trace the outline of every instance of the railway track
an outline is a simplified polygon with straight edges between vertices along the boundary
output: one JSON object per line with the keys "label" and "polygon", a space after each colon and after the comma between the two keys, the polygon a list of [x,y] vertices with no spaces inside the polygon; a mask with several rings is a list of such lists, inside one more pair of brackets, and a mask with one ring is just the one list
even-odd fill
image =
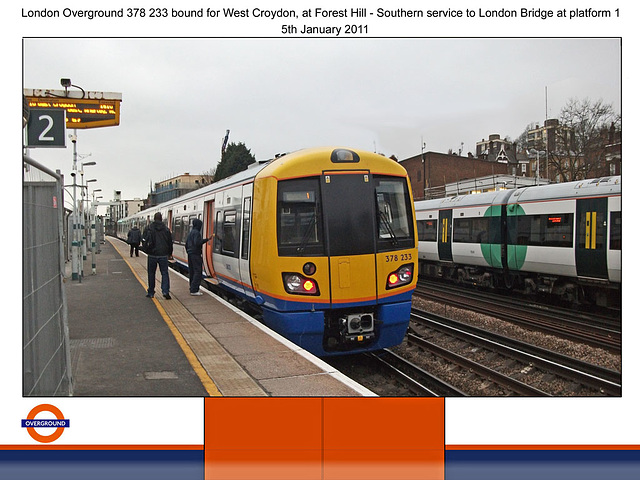
{"label": "railway track", "polygon": [[561,337],[618,353],[621,349],[621,318],[615,318],[527,302],[519,298],[514,298],[466,289],[464,291],[444,285],[421,281],[417,287],[414,295],[424,299],[448,304],[455,307],[468,309],[505,320],[523,327],[534,329]]}
{"label": "railway track", "polygon": [[574,359],[560,354],[442,317],[413,310],[412,315],[412,325],[403,345],[378,352],[333,359],[329,363],[380,395],[385,396],[525,396],[531,397],[554,396],[621,396],[621,375],[617,372]]}
{"label": "railway track", "polygon": [[396,381],[403,385],[409,390],[419,396],[431,396],[435,397],[448,396],[467,396],[464,392],[443,380],[433,375],[417,365],[388,349],[378,352],[366,354],[377,364],[387,371]]}
{"label": "railway track", "polygon": [[[566,389],[582,392],[583,395],[599,395],[621,396],[621,375],[617,372],[597,366],[510,338],[493,333],[450,319],[414,310],[411,314],[415,332],[408,333],[407,341],[432,355],[442,358],[502,386],[513,394],[531,396],[555,395],[558,383],[567,382]],[[557,385],[550,389],[545,383],[552,381]],[[443,335],[450,339],[443,341]],[[524,381],[531,378],[535,381]],[[539,375],[531,375],[535,371]]]}

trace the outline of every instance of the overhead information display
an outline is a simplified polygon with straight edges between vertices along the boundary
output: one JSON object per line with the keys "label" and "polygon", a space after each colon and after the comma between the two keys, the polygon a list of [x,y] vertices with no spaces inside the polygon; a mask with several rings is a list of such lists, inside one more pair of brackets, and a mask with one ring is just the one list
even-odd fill
{"label": "overhead information display", "polygon": [[66,112],[66,127],[72,129],[92,128],[119,125],[120,117],[120,100],[92,99],[83,99],[44,97],[27,97],[29,104],[29,108],[45,108],[64,109]]}

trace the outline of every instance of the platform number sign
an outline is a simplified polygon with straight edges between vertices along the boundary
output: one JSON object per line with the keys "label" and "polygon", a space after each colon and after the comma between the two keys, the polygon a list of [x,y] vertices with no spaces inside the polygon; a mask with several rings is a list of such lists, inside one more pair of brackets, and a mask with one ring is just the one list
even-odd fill
{"label": "platform number sign", "polygon": [[59,109],[43,109],[31,108],[29,114],[29,118],[27,126],[27,147],[66,147],[65,138],[66,116],[65,110]]}

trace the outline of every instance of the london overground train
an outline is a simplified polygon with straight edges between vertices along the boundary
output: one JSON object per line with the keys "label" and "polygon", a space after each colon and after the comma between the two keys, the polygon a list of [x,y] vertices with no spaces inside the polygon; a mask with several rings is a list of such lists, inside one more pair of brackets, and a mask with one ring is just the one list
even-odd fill
{"label": "london overground train", "polygon": [[158,210],[172,231],[175,245],[173,255],[179,265],[186,266],[187,256],[184,248],[191,221],[196,217],[203,221],[203,236],[208,237],[215,233],[214,239],[206,244],[203,252],[206,280],[258,310],[267,326],[314,354],[323,356],[376,350],[401,343],[409,324],[412,292],[415,288],[418,255],[414,207],[406,169],[396,162],[377,154],[343,148],[319,148],[294,152],[263,163],[255,163],[246,170],[221,181],[118,221],[118,236],[124,240],[133,223],[144,229]]}

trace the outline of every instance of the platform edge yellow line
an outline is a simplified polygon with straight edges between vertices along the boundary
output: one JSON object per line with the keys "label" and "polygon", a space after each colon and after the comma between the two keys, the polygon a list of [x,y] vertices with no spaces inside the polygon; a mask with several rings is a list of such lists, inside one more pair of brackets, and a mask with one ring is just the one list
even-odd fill
{"label": "platform edge yellow line", "polygon": [[[157,309],[173,335],[207,392],[211,396],[223,396],[193,351],[158,300],[154,296],[153,301]],[[129,261],[127,261],[118,248],[112,243],[132,272],[141,285],[146,288],[147,286],[137,273]]]}

